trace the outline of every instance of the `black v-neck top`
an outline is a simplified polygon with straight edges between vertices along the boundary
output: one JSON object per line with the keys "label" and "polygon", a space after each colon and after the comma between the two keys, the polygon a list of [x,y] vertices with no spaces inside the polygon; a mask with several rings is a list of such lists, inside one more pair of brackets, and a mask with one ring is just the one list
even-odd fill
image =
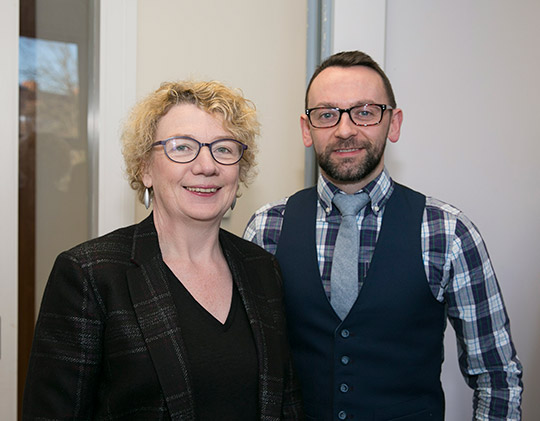
{"label": "black v-neck top", "polygon": [[170,290],[179,315],[180,327],[186,348],[193,389],[197,420],[246,420],[258,418],[258,365],[256,349],[246,312],[240,296],[234,283],[231,305],[228,316],[224,324],[220,322],[198,303],[183,285],[169,269]]}

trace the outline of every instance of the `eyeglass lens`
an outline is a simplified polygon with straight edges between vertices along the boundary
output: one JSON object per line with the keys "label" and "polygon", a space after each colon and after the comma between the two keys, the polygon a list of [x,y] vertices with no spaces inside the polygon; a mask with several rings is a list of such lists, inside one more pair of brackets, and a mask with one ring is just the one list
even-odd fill
{"label": "eyeglass lens", "polygon": [[[376,125],[382,120],[383,107],[375,104],[366,104],[364,105],[351,108],[348,113],[353,122],[358,125]],[[310,122],[316,127],[331,127],[338,124],[342,113],[347,111],[334,108],[315,108],[310,111]]]}
{"label": "eyeglass lens", "polygon": [[[194,160],[197,156],[202,145],[193,139],[187,138],[171,138],[166,143],[165,150],[170,159],[179,163],[186,163]],[[240,160],[243,154],[242,144],[234,140],[225,139],[212,142],[208,145],[212,156],[219,164],[230,165],[234,164]]]}

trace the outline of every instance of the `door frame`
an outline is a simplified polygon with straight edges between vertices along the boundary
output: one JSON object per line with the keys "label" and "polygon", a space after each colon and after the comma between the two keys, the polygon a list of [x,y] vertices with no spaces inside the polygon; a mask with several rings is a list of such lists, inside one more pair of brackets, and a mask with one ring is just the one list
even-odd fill
{"label": "door frame", "polygon": [[99,2],[99,41],[99,91],[97,105],[89,115],[89,126],[94,128],[91,139],[97,140],[97,160],[96,164],[97,188],[93,190],[99,199],[93,201],[97,207],[97,221],[92,236],[102,235],[120,227],[135,223],[135,195],[124,175],[124,164],[119,137],[122,123],[136,99],[137,37],[137,0],[116,0]]}
{"label": "door frame", "polygon": [[18,0],[0,1],[0,25],[3,29],[0,39],[0,50],[5,64],[0,67],[0,127],[2,127],[2,154],[0,154],[0,178],[2,182],[2,196],[4,205],[0,209],[0,230],[3,240],[0,246],[0,267],[2,267],[2,279],[0,283],[0,413],[7,419],[17,419],[17,346],[18,278],[18,153],[19,146],[18,137],[19,92],[18,83],[19,4]]}

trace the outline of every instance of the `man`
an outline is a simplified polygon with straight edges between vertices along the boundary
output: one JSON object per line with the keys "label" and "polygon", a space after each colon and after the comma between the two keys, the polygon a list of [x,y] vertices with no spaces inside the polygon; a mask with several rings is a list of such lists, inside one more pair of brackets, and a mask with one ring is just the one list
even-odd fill
{"label": "man", "polygon": [[[443,355],[443,336],[447,317],[456,332],[461,370],[467,383],[474,389],[473,405],[476,419],[521,419],[521,366],[510,336],[509,322],[500,291],[485,245],[476,228],[464,214],[452,206],[404,187],[393,181],[384,166],[385,139],[395,142],[399,139],[403,113],[397,107],[390,82],[378,65],[366,54],[357,51],[338,53],[325,60],[316,70],[307,88],[305,113],[300,120],[304,145],[314,147],[320,170],[317,186],[262,208],[251,218],[244,236],[277,255],[283,273],[290,342],[301,381],[306,412],[311,419],[398,420],[442,420],[444,416],[444,399],[440,378]],[[354,210],[346,211],[343,202],[353,202]]]}

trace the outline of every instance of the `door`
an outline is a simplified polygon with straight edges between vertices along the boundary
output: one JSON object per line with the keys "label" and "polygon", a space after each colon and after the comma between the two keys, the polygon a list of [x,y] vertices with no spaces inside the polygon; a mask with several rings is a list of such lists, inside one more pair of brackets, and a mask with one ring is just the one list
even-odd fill
{"label": "door", "polygon": [[63,250],[117,227],[134,223],[134,197],[122,174],[122,161],[118,136],[123,116],[132,105],[135,97],[136,1],[122,1],[102,5],[99,0],[19,0],[19,9],[2,2],[2,21],[6,20],[10,37],[2,37],[3,52],[11,66],[2,66],[2,86],[9,79],[8,89],[13,95],[2,98],[2,107],[12,112],[6,118],[6,143],[13,153],[1,156],[7,161],[2,171],[11,171],[5,179],[6,203],[10,205],[9,211],[3,211],[11,254],[4,267],[3,293],[0,317],[8,328],[0,329],[1,348],[9,351],[0,356],[0,387],[7,392],[0,395],[0,412],[8,419],[17,419],[17,402],[21,399],[35,320],[47,278],[56,255]]}

